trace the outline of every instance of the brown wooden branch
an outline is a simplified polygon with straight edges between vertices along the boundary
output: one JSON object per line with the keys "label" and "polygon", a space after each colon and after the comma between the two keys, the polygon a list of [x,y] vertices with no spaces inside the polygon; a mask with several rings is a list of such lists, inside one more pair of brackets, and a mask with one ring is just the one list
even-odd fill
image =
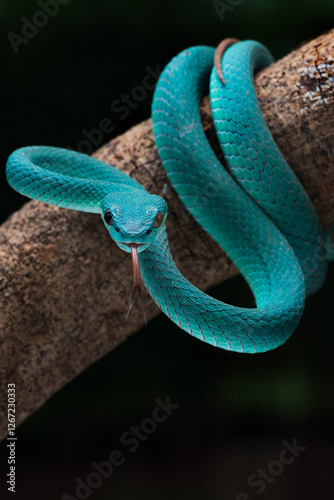
{"label": "brown wooden branch", "polygon": [[[8,383],[16,383],[17,411],[17,425],[21,422],[65,384],[143,325],[143,318],[140,309],[135,307],[126,323],[125,319],[131,288],[132,276],[129,256],[117,248],[112,242],[98,216],[60,209],[33,201],[11,216],[0,228],[0,276],[1,410],[1,436],[5,437],[7,425],[6,404]],[[334,68],[334,30],[304,45],[256,76],[256,89],[264,115],[276,141],[313,201],[324,228],[334,226],[334,95],[333,90]],[[152,193],[162,194],[167,185],[166,197],[169,206],[168,231],[172,250],[177,266],[194,284],[205,290],[236,274],[237,270],[226,256],[186,212],[169,184],[157,154],[151,128],[151,121],[147,120],[102,147],[95,156],[119,168],[134,177]],[[209,103],[206,97],[201,106],[203,123],[210,141],[219,154],[211,121]],[[149,320],[159,313],[158,307],[146,296],[146,313]]]}

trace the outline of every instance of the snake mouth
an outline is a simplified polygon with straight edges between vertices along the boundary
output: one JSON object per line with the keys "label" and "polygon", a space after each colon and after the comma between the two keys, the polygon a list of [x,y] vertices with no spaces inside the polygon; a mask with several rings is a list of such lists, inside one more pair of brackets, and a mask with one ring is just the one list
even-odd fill
{"label": "snake mouth", "polygon": [[133,243],[119,242],[122,244],[132,249],[133,248],[137,248],[141,246],[145,246],[145,244],[143,243]]}
{"label": "snake mouth", "polygon": [[131,253],[133,273],[133,290],[131,299],[129,307],[126,318],[127,319],[131,310],[133,304],[136,297],[139,296],[140,301],[143,314],[145,320],[145,324],[147,324],[146,319],[143,303],[141,288],[141,280],[139,264],[138,255],[138,250],[137,250],[139,246],[144,246],[144,244],[138,243],[140,244],[134,243],[122,243],[130,248],[131,248]]}

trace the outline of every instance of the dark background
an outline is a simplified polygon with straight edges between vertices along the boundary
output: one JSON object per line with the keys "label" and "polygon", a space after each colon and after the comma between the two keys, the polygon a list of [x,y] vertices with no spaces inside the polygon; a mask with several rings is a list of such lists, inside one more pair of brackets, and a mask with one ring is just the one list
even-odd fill
{"label": "dark background", "polygon": [[[83,373],[54,396],[17,430],[17,494],[13,497],[5,489],[2,498],[59,500],[65,492],[75,497],[75,481],[78,476],[84,481],[93,470],[91,463],[105,461],[112,450],[121,449],[126,461],[88,497],[94,500],[116,499],[236,499],[242,491],[252,499],[323,499],[332,496],[333,444],[333,359],[334,347],[332,317],[334,270],[331,266],[327,283],[318,294],[308,299],[301,323],[287,344],[275,351],[262,355],[242,355],[219,350],[193,339],[161,316]],[[98,128],[101,119],[110,118],[115,126],[113,133],[104,135],[100,145],[149,116],[152,92],[124,119],[109,109],[112,102],[142,83],[148,67],[163,66],[175,55],[186,47],[199,44],[216,45],[223,37],[254,38],[268,46],[278,59],[297,45],[333,27],[334,3],[330,0],[276,0],[232,1],[221,20],[211,1],[193,0],[158,2],[151,0],[71,0],[25,44],[20,44],[16,55],[6,35],[10,32],[21,34],[24,16],[30,20],[41,8],[36,1],[0,0],[1,35],[1,183],[0,216],[2,221],[27,200],[7,187],[4,176],[6,158],[12,150],[24,145],[41,144],[75,148],[85,138],[83,132]],[[180,406],[133,454],[119,442],[123,433],[152,415],[156,398],[167,398]],[[278,458],[285,440],[292,442],[307,448],[259,494],[258,488],[247,485],[248,477]],[[241,278],[235,278],[213,292],[217,297],[242,305],[251,302]],[[5,484],[7,449],[1,444],[0,483]]]}

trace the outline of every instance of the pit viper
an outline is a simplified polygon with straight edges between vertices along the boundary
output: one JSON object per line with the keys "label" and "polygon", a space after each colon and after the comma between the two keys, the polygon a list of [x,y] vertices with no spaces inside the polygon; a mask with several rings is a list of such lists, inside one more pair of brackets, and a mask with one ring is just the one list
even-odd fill
{"label": "pit viper", "polygon": [[[256,308],[243,308],[223,303],[196,288],[177,270],[170,251],[166,229],[167,205],[162,197],[150,194],[137,182],[116,168],[89,156],[66,149],[40,146],[23,147],[13,152],[7,161],[7,178],[10,185],[25,196],[65,208],[86,212],[99,213],[111,237],[122,250],[131,253],[134,273],[134,297],[140,288],[140,277],[152,298],[163,312],[182,329],[208,344],[236,352],[255,353],[273,349],[285,342],[299,323],[303,311],[306,295],[315,292],[322,284],[326,276],[327,258],[325,239],[316,213],[309,198],[277,147],[261,113],[253,82],[254,73],[274,62],[270,52],[259,42],[249,40],[225,45],[225,50],[215,54],[215,49],[207,46],[196,46],[183,51],[168,64],[160,76],[154,94],[152,109],[153,130],[158,151],[169,180],[189,212],[235,263],[252,290],[256,303]],[[228,164],[228,171],[224,169],[212,150],[202,127],[199,107],[201,99],[209,91],[214,123],[220,145]]]}

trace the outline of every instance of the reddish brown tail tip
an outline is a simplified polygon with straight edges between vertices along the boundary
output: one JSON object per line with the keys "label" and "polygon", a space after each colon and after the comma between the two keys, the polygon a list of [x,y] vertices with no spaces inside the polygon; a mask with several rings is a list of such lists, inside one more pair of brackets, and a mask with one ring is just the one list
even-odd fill
{"label": "reddish brown tail tip", "polygon": [[223,75],[221,63],[222,57],[227,48],[241,40],[234,38],[226,38],[217,46],[214,57],[214,64],[217,74],[223,85],[225,85],[225,80]]}

